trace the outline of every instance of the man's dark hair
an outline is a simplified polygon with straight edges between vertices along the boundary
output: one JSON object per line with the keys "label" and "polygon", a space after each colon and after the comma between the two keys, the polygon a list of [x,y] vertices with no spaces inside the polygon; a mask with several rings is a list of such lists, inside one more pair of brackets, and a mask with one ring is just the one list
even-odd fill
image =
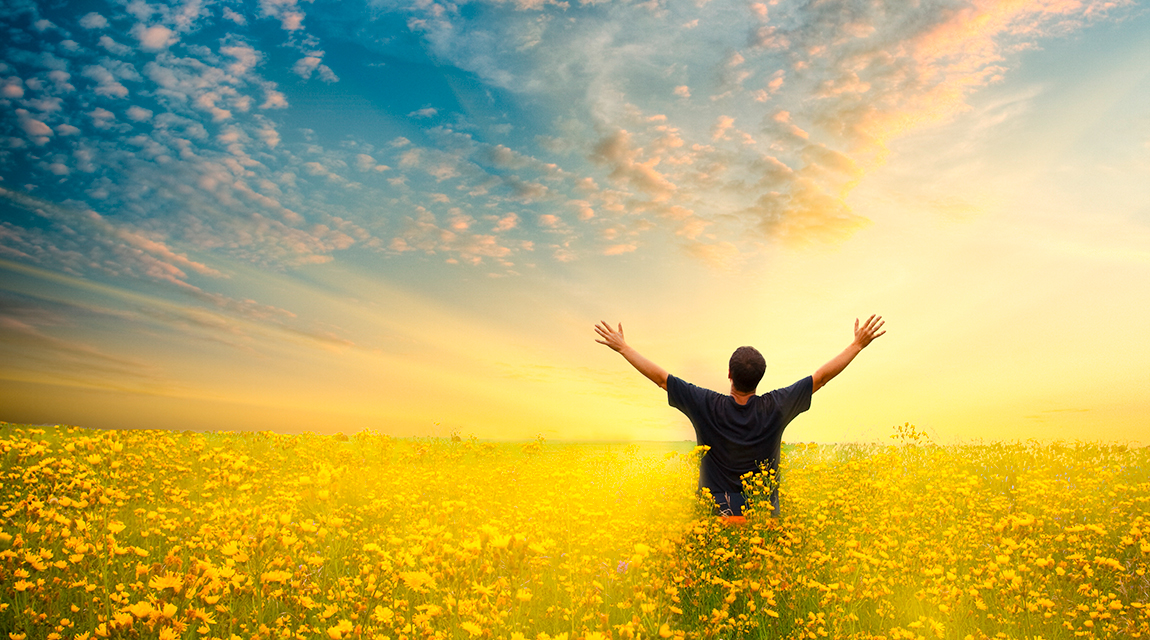
{"label": "man's dark hair", "polygon": [[747,393],[753,393],[765,372],[766,365],[764,357],[755,348],[748,346],[742,346],[735,350],[730,359],[729,364],[730,376],[736,391]]}

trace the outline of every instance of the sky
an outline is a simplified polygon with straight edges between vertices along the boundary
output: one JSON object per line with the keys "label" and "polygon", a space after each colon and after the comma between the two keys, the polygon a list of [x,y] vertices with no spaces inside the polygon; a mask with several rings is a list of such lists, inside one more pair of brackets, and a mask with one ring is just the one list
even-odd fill
{"label": "sky", "polygon": [[107,428],[304,431],[547,440],[681,440],[694,438],[689,422],[619,356],[595,341],[595,322],[621,323],[629,345],[686,381],[727,393],[726,361],[737,346],[756,345],[769,364],[760,391],[783,387],[813,372],[851,343],[854,319],[881,313],[889,330],[816,395],[785,441],[885,441],[896,424],[913,423],[940,443],[1021,439],[1144,442],[1150,414],[1150,9],[1135,2],[1071,0],[907,1],[347,1],[7,2],[0,11],[0,420]]}

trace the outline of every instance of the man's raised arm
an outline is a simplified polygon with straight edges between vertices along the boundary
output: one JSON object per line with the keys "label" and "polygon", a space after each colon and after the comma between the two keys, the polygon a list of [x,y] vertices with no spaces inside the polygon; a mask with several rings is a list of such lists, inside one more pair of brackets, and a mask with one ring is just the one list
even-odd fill
{"label": "man's raised arm", "polygon": [[594,327],[597,333],[603,339],[595,341],[609,347],[620,354],[637,370],[661,388],[666,389],[668,374],[664,369],[649,360],[627,345],[624,339],[622,327],[620,322],[617,329],[612,329],[608,323],[602,322]]}
{"label": "man's raised arm", "polygon": [[854,332],[855,336],[853,341],[844,351],[821,367],[813,376],[813,392],[818,390],[847,367],[857,354],[872,341],[886,332],[878,330],[885,324],[880,316],[872,315],[861,328],[856,317]]}

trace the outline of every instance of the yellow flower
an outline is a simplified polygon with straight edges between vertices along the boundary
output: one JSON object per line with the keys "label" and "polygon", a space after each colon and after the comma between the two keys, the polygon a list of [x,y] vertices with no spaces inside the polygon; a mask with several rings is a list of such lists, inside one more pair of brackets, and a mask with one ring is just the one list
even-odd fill
{"label": "yellow flower", "polygon": [[170,574],[164,574],[162,575],[154,576],[149,580],[148,585],[151,589],[158,591],[162,591],[166,589],[171,589],[178,594],[183,589],[183,581],[180,577]]}
{"label": "yellow flower", "polygon": [[126,628],[132,626],[134,619],[131,613],[127,612],[117,612],[113,614],[113,621],[116,628]]}
{"label": "yellow flower", "polygon": [[491,539],[491,545],[496,548],[507,548],[510,543],[512,539],[512,535],[494,535]]}
{"label": "yellow flower", "polygon": [[128,608],[128,611],[136,618],[142,619],[151,615],[154,611],[154,609],[150,603],[146,601],[140,601]]}
{"label": "yellow flower", "polygon": [[460,628],[466,631],[473,637],[480,635],[483,631],[481,627],[475,623],[470,621],[465,621],[460,624]]}
{"label": "yellow flower", "polygon": [[400,572],[399,575],[408,588],[419,591],[428,586],[434,586],[434,578],[425,571],[419,571],[417,572]]}
{"label": "yellow flower", "polygon": [[292,576],[291,572],[283,570],[273,570],[261,574],[261,582],[266,583],[286,583]]}
{"label": "yellow flower", "polygon": [[350,621],[346,619],[341,619],[336,625],[328,628],[326,633],[331,640],[340,640],[344,635],[353,631],[354,627]]}

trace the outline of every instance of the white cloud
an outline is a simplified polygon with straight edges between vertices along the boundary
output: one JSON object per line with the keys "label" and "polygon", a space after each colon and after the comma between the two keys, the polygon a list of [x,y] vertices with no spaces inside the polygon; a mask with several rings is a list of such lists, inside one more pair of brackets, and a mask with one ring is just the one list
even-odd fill
{"label": "white cloud", "polygon": [[422,150],[417,148],[413,148],[401,153],[399,160],[399,166],[406,168],[410,168],[417,167],[420,163],[422,155]]}
{"label": "white cloud", "polygon": [[631,135],[627,130],[619,129],[599,140],[593,149],[592,160],[611,167],[610,177],[618,183],[632,186],[652,196],[657,200],[665,200],[677,187],[654,167],[660,162],[660,158],[656,157],[643,161],[638,160],[642,150],[633,147],[631,143]]}
{"label": "white cloud", "polygon": [[296,0],[260,0],[261,13],[266,17],[277,18],[281,21],[281,28],[287,31],[297,31],[303,28],[302,22],[305,16],[299,9]]}
{"label": "white cloud", "polygon": [[227,7],[224,7],[222,14],[224,18],[229,20],[238,25],[243,26],[247,24],[247,20],[243,15],[238,13]]}
{"label": "white cloud", "polygon": [[45,144],[54,134],[53,130],[45,123],[32,117],[26,109],[16,109],[15,112],[19,119],[22,130],[32,139],[34,143],[41,145]]}
{"label": "white cloud", "polygon": [[132,30],[132,34],[140,42],[141,48],[147,51],[159,51],[167,48],[176,42],[177,38],[176,34],[170,29],[162,25],[154,25],[146,28],[143,24],[137,24]]}
{"label": "white cloud", "polygon": [[567,203],[575,209],[580,220],[586,221],[595,217],[595,212],[591,205],[591,203],[585,200],[573,200]]}
{"label": "white cloud", "polygon": [[261,109],[272,109],[287,108],[288,104],[285,96],[281,92],[274,90],[267,91],[265,100],[260,106]]}
{"label": "white cloud", "polygon": [[313,176],[322,177],[333,183],[344,184],[348,182],[345,178],[331,171],[319,162],[308,162],[303,165],[304,171],[308,174]]}
{"label": "white cloud", "polygon": [[111,111],[98,107],[87,113],[87,114],[92,120],[94,125],[98,128],[105,129],[111,126],[111,123],[115,120],[115,116]]}
{"label": "white cloud", "polygon": [[265,123],[265,125],[257,131],[257,136],[270,148],[276,148],[281,141],[280,137],[274,126],[270,123]]}
{"label": "white cloud", "polygon": [[103,66],[97,65],[85,66],[81,74],[82,75],[97,82],[94,92],[99,95],[103,95],[108,97],[123,98],[127,96],[129,92],[124,85],[117,81],[114,75],[110,70]]}
{"label": "white cloud", "polygon": [[389,167],[379,163],[370,155],[366,154],[356,154],[356,166],[359,171],[364,172],[380,172],[387,171]]}
{"label": "white cloud", "polygon": [[712,140],[728,139],[727,133],[734,125],[735,119],[729,116],[721,115],[716,120],[713,126],[712,125],[711,136]]}
{"label": "white cloud", "polygon": [[293,31],[302,29],[302,22],[305,15],[300,12],[291,11],[285,12],[281,15],[281,26],[288,31]]}
{"label": "white cloud", "polygon": [[84,16],[79,20],[79,24],[86,29],[101,29],[107,26],[108,22],[106,18],[99,14],[94,12],[90,12]]}
{"label": "white cloud", "polygon": [[151,119],[153,115],[153,111],[134,105],[129,107],[126,113],[129,119],[138,122],[142,122]]}
{"label": "white cloud", "polygon": [[68,82],[70,79],[70,74],[61,70],[52,70],[47,74],[48,78],[52,80],[54,84],[54,89],[56,93],[67,93],[74,91],[74,87]]}
{"label": "white cloud", "polygon": [[515,213],[509,213],[501,217],[496,216],[496,224],[493,231],[502,232],[510,230],[518,226],[519,218]]}
{"label": "white cloud", "polygon": [[232,46],[224,46],[220,47],[220,52],[235,59],[234,63],[228,66],[228,72],[237,76],[242,76],[257,65],[258,65],[261,59],[261,54],[252,47],[245,45],[236,45]]}
{"label": "white cloud", "polygon": [[211,114],[213,121],[223,121],[231,119],[232,115],[231,111],[218,106],[217,102],[221,99],[220,95],[214,92],[207,92],[198,96],[195,101],[195,105],[201,109]]}
{"label": "white cloud", "polygon": [[13,76],[5,79],[0,87],[0,98],[17,99],[24,97],[24,89],[22,80],[18,77]]}
{"label": "white cloud", "polygon": [[603,255],[618,255],[633,252],[637,249],[637,245],[632,243],[622,243],[608,246],[603,251]]}
{"label": "white cloud", "polygon": [[331,69],[322,63],[323,51],[314,52],[298,60],[293,66],[292,71],[304,79],[310,79],[313,73],[317,73],[323,81],[330,83],[337,82],[338,78]]}
{"label": "white cloud", "polygon": [[106,35],[102,35],[99,40],[99,45],[113,55],[122,56],[126,56],[131,54],[133,50],[127,46],[116,42],[110,37]]}

